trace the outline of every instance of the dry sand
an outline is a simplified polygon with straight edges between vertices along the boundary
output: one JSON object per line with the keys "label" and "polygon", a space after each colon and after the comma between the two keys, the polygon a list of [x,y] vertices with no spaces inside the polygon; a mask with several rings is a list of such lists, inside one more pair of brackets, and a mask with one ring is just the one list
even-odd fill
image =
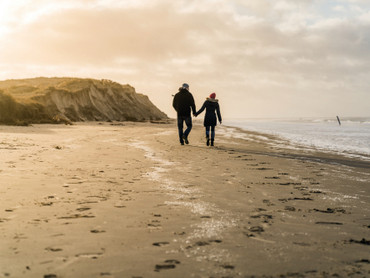
{"label": "dry sand", "polygon": [[126,123],[122,124],[96,123],[70,126],[54,125],[36,125],[32,127],[0,127],[0,277],[253,277],[370,277],[370,271],[370,198],[370,163],[338,156],[288,149],[258,141],[258,134],[245,133],[249,140],[232,138],[228,127],[217,127],[216,147],[205,146],[202,126],[196,125],[191,133],[189,145],[181,146],[178,142],[175,124]]}

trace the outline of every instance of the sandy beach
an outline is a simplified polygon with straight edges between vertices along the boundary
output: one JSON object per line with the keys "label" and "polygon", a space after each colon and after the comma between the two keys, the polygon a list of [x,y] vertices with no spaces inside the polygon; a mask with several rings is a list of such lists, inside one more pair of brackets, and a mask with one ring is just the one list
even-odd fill
{"label": "sandy beach", "polygon": [[284,148],[259,141],[257,134],[250,133],[250,141],[230,136],[240,131],[223,126],[217,126],[215,147],[206,147],[202,125],[195,125],[189,139],[190,145],[181,146],[178,142],[176,124],[130,123],[78,123],[74,125],[36,125],[28,127],[0,126],[0,277],[133,277],[221,277],[370,277],[370,163],[338,155]]}

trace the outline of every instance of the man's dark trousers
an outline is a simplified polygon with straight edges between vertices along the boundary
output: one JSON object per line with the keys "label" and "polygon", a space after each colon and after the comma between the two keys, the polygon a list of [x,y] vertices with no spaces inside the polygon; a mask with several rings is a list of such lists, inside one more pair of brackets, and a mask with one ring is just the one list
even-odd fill
{"label": "man's dark trousers", "polygon": [[[183,137],[187,138],[192,128],[192,121],[191,116],[184,116],[178,115],[177,119],[178,121],[178,127],[180,143],[183,144],[184,142]],[[184,133],[183,129],[183,125],[184,121],[187,127],[187,128]]]}

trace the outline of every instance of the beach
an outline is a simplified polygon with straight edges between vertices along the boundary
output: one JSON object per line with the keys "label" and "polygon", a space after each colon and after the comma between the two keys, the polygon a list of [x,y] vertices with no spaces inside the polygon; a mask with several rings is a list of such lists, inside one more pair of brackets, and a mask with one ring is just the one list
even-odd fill
{"label": "beach", "polygon": [[[189,138],[190,145],[179,145],[176,123],[99,122],[68,125],[36,125],[28,127],[0,126],[0,277],[143,277],[370,277],[370,162],[337,154],[284,148],[258,140],[259,134],[225,126],[217,126],[215,147],[206,147],[203,128],[199,123],[195,124]],[[239,133],[249,133],[246,137],[232,136]]]}

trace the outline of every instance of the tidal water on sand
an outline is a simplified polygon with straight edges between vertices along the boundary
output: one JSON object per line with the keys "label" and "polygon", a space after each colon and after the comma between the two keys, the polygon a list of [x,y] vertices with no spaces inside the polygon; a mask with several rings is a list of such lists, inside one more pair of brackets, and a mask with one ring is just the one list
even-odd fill
{"label": "tidal water on sand", "polygon": [[[238,127],[246,130],[275,136],[274,144],[286,145],[287,140],[294,147],[307,149],[324,151],[338,153],[351,157],[366,160],[370,160],[370,117],[354,118],[341,118],[339,123],[336,117],[331,118],[324,118],[284,119],[236,119],[223,122],[226,126]],[[255,139],[270,141],[270,138],[262,136],[258,138],[254,135]]]}

